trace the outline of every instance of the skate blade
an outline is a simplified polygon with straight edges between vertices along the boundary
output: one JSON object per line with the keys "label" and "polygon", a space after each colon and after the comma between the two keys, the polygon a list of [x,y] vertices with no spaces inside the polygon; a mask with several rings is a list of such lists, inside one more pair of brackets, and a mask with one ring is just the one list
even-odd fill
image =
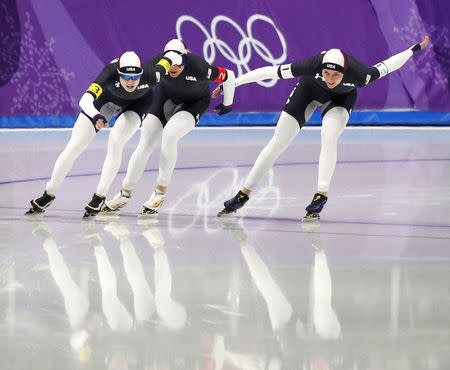
{"label": "skate blade", "polygon": [[23,215],[41,215],[46,211],[44,210],[37,210],[33,208],[31,208]]}
{"label": "skate blade", "polygon": [[111,218],[119,218],[119,215],[120,213],[118,209],[116,210],[106,210],[102,209],[97,215],[98,217],[100,216],[105,219],[110,217]]}
{"label": "skate blade", "polygon": [[82,218],[84,219],[88,219],[88,218],[96,216],[96,214],[94,213],[86,212],[84,213]]}
{"label": "skate blade", "polygon": [[138,218],[150,218],[158,216],[158,211],[148,209],[144,209],[138,216]]}
{"label": "skate blade", "polygon": [[228,211],[225,207],[222,211],[218,212],[217,216],[220,217],[227,217],[234,216],[236,215],[236,211]]}

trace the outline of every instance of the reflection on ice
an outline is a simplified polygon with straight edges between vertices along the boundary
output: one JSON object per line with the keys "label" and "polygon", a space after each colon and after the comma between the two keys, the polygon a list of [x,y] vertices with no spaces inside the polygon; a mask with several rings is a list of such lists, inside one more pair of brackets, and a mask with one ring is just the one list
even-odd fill
{"label": "reflection on ice", "polygon": [[306,233],[304,234],[315,251],[312,284],[312,306],[314,327],[320,338],[328,340],[337,340],[341,335],[341,329],[340,324],[331,302],[332,292],[332,283],[326,255],[320,234],[320,222],[311,222],[309,223],[301,223],[302,230]]}
{"label": "reflection on ice", "polygon": [[186,325],[187,315],[186,310],[182,305],[172,298],[171,294],[172,288],[172,277],[169,263],[167,255],[165,251],[165,240],[160,229],[156,226],[154,221],[150,218],[146,223],[145,219],[139,223],[142,225],[142,234],[149,244],[154,250],[154,262],[155,294],[156,308],[158,315],[166,327],[171,330],[177,330],[182,329]]}
{"label": "reflection on ice", "polygon": [[90,240],[95,249],[94,251],[97,265],[102,297],[102,308],[108,324],[112,330],[121,333],[128,333],[131,329],[133,325],[133,318],[119,298],[117,294],[117,279],[116,274],[105,250],[101,236],[97,231],[95,223],[90,221],[84,221],[82,224],[85,234],[86,239]]}
{"label": "reflection on ice", "polygon": [[144,270],[142,264],[130,239],[130,233],[127,227],[123,224],[119,222],[111,222],[106,225],[104,229],[112,234],[120,242],[120,250],[122,254],[124,267],[125,272],[133,293],[135,318],[139,321],[148,321],[153,315],[155,311],[155,299],[151,290],[146,280]]}

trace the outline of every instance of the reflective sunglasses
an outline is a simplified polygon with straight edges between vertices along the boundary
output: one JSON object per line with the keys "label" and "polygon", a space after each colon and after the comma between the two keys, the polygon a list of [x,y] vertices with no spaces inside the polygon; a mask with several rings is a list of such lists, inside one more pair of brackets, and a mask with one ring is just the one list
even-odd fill
{"label": "reflective sunglasses", "polygon": [[127,81],[131,79],[132,80],[137,80],[141,78],[142,74],[134,74],[132,75],[119,73],[119,76],[122,78]]}

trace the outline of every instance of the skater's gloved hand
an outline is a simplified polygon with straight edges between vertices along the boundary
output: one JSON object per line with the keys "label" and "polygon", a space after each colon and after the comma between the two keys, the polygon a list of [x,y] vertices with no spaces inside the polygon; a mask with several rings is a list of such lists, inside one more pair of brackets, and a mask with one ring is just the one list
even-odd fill
{"label": "skater's gloved hand", "polygon": [[93,118],[94,123],[97,130],[101,130],[103,128],[108,128],[110,127],[108,123],[108,122],[104,116],[100,114],[96,114]]}
{"label": "skater's gloved hand", "polygon": [[224,115],[232,111],[232,105],[230,105],[226,106],[221,103],[222,104],[217,105],[214,110],[215,111],[217,115],[222,116],[220,115]]}
{"label": "skater's gloved hand", "polygon": [[217,86],[213,91],[211,95],[211,97],[215,99],[216,98],[219,96],[219,92],[222,95],[224,95],[223,89],[223,85],[221,84]]}
{"label": "skater's gloved hand", "polygon": [[177,52],[168,50],[164,55],[164,57],[168,59],[171,63],[171,65],[175,65],[174,64],[181,66],[183,64],[183,60],[182,55],[177,53]]}
{"label": "skater's gloved hand", "polygon": [[424,36],[424,38],[422,42],[415,45],[410,49],[414,52],[424,49],[427,45],[429,41],[429,36]]}

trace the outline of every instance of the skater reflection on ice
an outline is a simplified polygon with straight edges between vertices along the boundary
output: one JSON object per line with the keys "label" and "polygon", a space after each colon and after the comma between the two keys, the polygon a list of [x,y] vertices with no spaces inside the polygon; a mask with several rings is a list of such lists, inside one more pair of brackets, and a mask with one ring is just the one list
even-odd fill
{"label": "skater reflection on ice", "polygon": [[106,252],[101,235],[97,230],[95,222],[87,221],[82,223],[85,238],[90,241],[93,247],[97,264],[99,281],[101,289],[102,303],[102,309],[109,327],[115,332],[123,334],[129,333],[133,325],[133,318],[119,298],[117,290],[117,276]]}
{"label": "skater reflection on ice", "polygon": [[341,329],[339,320],[334,309],[333,309],[331,300],[332,296],[332,285],[331,276],[327,260],[320,233],[320,224],[316,223],[302,223],[301,227],[304,232],[307,239],[315,251],[312,279],[312,304],[313,322],[315,330],[321,339],[330,340],[336,340],[341,337]]}
{"label": "skater reflection on ice", "polygon": [[154,250],[154,267],[155,293],[156,311],[164,326],[170,330],[179,330],[185,327],[187,320],[187,313],[185,307],[172,298],[172,276],[168,258],[165,248],[165,240],[161,231],[157,226],[157,219],[146,218],[137,220],[142,229],[142,234],[148,243]]}

